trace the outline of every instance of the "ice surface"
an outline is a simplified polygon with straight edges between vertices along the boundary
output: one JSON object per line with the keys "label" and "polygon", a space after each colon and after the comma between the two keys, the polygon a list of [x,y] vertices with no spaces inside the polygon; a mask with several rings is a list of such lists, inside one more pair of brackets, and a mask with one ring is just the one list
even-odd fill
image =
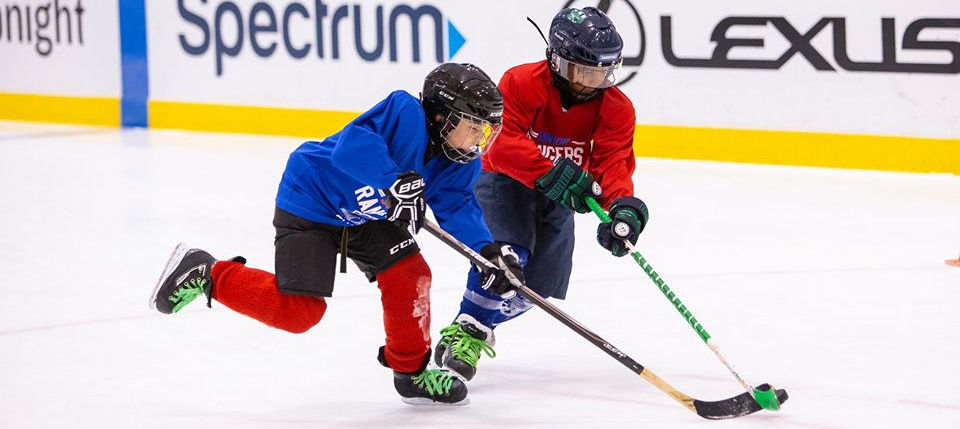
{"label": "ice surface", "polygon": [[[792,398],[779,413],[763,412],[734,421],[712,422],[698,418],[538,309],[498,329],[497,359],[484,359],[470,389],[471,405],[459,408],[412,408],[399,402],[388,373],[374,358],[383,338],[378,290],[353,266],[339,278],[324,321],[303,336],[270,329],[215,303],[212,310],[197,302],[173,317],[148,310],[145,300],[177,241],[203,247],[222,259],[243,254],[252,266],[273,271],[273,197],[288,154],[299,139],[167,131],[138,131],[0,122],[0,428],[287,428],[446,427],[815,428],[959,428],[960,417],[960,270],[942,264],[960,250],[960,178],[954,176],[855,171],[640,159],[635,177],[636,193],[648,203],[652,217],[638,247],[713,336],[747,380],[787,388]],[[708,401],[740,394],[739,386],[632,261],[607,255],[594,243],[595,218],[579,215],[574,270],[568,299],[557,305],[685,393]],[[433,270],[433,334],[455,316],[468,263],[425,233],[419,242]]]}

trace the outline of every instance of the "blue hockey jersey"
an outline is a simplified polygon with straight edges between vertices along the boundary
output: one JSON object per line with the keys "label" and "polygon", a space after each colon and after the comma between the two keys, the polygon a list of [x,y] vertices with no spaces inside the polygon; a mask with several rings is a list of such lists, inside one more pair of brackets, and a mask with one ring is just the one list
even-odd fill
{"label": "blue hockey jersey", "polygon": [[428,138],[424,111],[418,99],[404,91],[395,91],[333,135],[321,141],[307,141],[297,148],[290,156],[279,186],[276,202],[278,207],[297,216],[319,223],[347,226],[359,225],[371,220],[385,220],[387,198],[382,190],[389,188],[401,172],[416,171],[424,178],[426,201],[441,227],[475,250],[493,241],[472,190],[481,170],[480,159],[464,165],[452,161],[441,155],[425,160]]}

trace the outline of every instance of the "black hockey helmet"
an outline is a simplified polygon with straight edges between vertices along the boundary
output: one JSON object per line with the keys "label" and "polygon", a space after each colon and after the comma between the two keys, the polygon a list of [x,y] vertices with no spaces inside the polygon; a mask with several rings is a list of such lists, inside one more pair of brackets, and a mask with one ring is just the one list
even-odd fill
{"label": "black hockey helmet", "polygon": [[461,163],[468,163],[486,152],[495,140],[501,130],[503,109],[503,97],[496,85],[487,74],[478,67],[471,64],[444,63],[437,67],[426,76],[421,94],[421,102],[425,111],[428,130],[431,144],[435,150],[440,150],[451,160]]}
{"label": "black hockey helmet", "polygon": [[553,19],[550,26],[548,47],[546,53],[550,68],[553,83],[565,98],[574,104],[588,101],[598,95],[605,89],[616,84],[616,79],[622,63],[623,41],[611,20],[599,8],[587,7],[582,9],[574,8],[563,9]]}

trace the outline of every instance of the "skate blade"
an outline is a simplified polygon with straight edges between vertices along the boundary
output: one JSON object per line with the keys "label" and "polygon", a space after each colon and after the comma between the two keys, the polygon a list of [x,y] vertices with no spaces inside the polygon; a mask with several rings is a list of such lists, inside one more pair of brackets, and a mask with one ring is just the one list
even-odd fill
{"label": "skate blade", "polygon": [[454,403],[450,403],[440,402],[434,401],[428,398],[418,398],[420,397],[411,398],[401,397],[402,402],[408,405],[422,407],[439,407],[460,406],[464,406],[470,404],[469,398],[465,398],[458,402]]}
{"label": "skate blade", "polygon": [[156,300],[159,290],[165,279],[169,277],[174,269],[178,266],[183,259],[190,248],[184,243],[179,243],[174,250],[169,258],[166,266],[150,295],[148,305],[150,309],[156,310]]}

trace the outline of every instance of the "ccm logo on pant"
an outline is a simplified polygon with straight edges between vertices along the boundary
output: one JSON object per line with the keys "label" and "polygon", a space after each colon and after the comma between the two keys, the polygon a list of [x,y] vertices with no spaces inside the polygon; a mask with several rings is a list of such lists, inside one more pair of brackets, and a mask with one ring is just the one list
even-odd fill
{"label": "ccm logo on pant", "polygon": [[395,254],[401,250],[415,243],[415,241],[412,237],[390,248],[389,252],[391,255]]}

